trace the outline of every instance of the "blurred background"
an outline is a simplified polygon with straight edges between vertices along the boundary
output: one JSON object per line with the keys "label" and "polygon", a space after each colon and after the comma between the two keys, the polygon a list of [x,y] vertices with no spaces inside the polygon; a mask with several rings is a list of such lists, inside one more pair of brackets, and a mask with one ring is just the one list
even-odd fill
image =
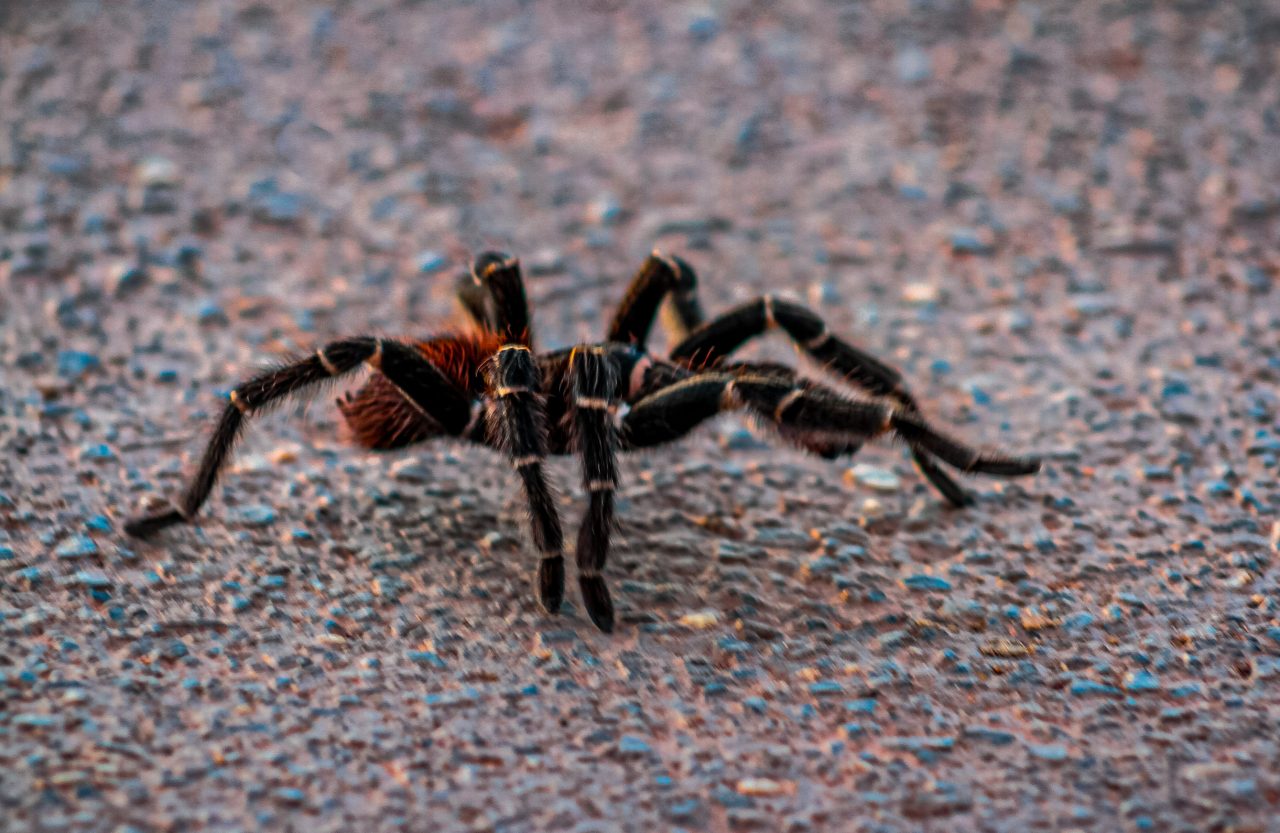
{"label": "blurred background", "polygon": [[[1280,198],[1280,10],[1274,2],[524,2],[0,2],[0,625],[0,829],[369,829],[767,830],[1268,830],[1278,799],[1276,545]],[[390,457],[346,448],[328,402],[257,421],[198,526],[140,546],[115,530],[145,495],[176,492],[223,392],[247,371],[344,333],[428,335],[457,325],[453,282],[473,254],[492,247],[521,256],[544,347],[596,339],[632,272],[654,246],[689,258],[711,312],[769,290],[809,302],[840,332],[904,370],[929,414],[967,439],[1050,458],[1036,482],[971,484],[983,497],[973,510],[946,512],[897,447],[868,448],[854,463],[806,459],[730,416],[682,444],[625,463],[620,540],[608,572],[620,598],[620,634],[600,636],[572,603],[554,620],[533,604],[517,488],[491,453],[444,444]],[[575,466],[556,463],[570,528],[582,510]],[[768,341],[755,354],[799,362],[789,346]]]}

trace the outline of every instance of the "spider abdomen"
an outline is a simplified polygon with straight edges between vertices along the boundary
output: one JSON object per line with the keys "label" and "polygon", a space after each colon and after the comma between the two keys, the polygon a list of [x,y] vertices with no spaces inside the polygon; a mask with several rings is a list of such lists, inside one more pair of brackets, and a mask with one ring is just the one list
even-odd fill
{"label": "spider abdomen", "polygon": [[[375,371],[361,388],[338,399],[337,404],[350,431],[352,441],[361,446],[377,450],[390,450],[418,443],[440,435],[441,427],[426,416],[394,385],[383,375]],[[481,375],[481,367],[501,345],[501,339],[494,333],[466,333],[412,342],[413,346],[429,362],[439,369],[458,390],[473,398],[482,395],[485,383]]]}

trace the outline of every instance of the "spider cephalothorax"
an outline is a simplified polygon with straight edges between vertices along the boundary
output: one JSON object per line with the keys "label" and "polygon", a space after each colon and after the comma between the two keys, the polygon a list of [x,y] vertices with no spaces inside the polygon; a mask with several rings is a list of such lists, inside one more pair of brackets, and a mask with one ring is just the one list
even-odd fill
{"label": "spider cephalothorax", "polygon": [[[579,454],[589,503],[576,545],[577,572],[586,610],[599,629],[612,630],[615,612],[602,575],[613,521],[618,452],[650,447],[676,439],[724,410],[744,410],[776,428],[783,438],[803,449],[828,458],[854,454],[867,440],[889,433],[907,444],[918,468],[953,506],[967,505],[970,496],[939,466],[942,462],[962,472],[1012,477],[1031,474],[1039,470],[1039,460],[978,451],[928,425],[897,371],[829,332],[821,319],[806,307],[775,296],[759,297],[705,323],[697,298],[695,273],[683,260],[654,252],[637,273],[602,342],[535,354],[523,282],[517,260],[494,252],[479,256],[458,295],[473,325],[464,333],[414,341],[360,336],[333,341],[312,353],[235,386],[188,489],[176,504],[126,522],[125,531],[139,537],[193,518],[212,490],[248,415],[366,365],[373,373],[361,389],[337,401],[357,443],[376,449],[396,448],[444,435],[494,447],[505,453],[520,476],[529,506],[532,540],[540,555],[537,584],[540,601],[549,612],[557,612],[564,598],[563,535],[554,496],[542,463],[548,454]],[[742,343],[773,328],[781,329],[802,350],[863,395],[855,396],[800,377],[786,365],[728,360]],[[666,359],[649,355],[645,345],[659,307],[669,297],[679,340]]]}

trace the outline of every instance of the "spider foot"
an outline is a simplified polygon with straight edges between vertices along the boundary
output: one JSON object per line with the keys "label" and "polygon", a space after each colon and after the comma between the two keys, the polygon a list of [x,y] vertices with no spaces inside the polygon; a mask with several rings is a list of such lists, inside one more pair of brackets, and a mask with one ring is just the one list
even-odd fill
{"label": "spider foot", "polygon": [[564,599],[565,573],[564,560],[563,556],[557,555],[543,558],[539,564],[537,576],[538,596],[541,604],[547,613],[554,614],[559,612]]}
{"label": "spider foot", "polygon": [[168,507],[128,519],[125,523],[123,529],[129,536],[137,538],[146,538],[166,527],[184,522],[187,517],[175,507],[169,505]]}
{"label": "spider foot", "polygon": [[607,587],[601,575],[580,575],[579,581],[584,604],[588,614],[594,624],[602,631],[610,634],[614,628],[614,610],[612,601]]}

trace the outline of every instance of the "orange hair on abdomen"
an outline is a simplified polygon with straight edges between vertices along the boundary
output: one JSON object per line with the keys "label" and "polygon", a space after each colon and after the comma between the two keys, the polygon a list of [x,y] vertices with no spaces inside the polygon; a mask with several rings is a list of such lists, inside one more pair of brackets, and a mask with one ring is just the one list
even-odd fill
{"label": "orange hair on abdomen", "polygon": [[[441,433],[440,428],[420,413],[389,380],[375,372],[360,389],[339,399],[337,403],[356,443],[370,449],[394,449],[421,442]],[[485,390],[480,368],[502,347],[501,337],[491,333],[470,333],[412,342],[419,352],[458,387],[472,397],[479,397]]]}

